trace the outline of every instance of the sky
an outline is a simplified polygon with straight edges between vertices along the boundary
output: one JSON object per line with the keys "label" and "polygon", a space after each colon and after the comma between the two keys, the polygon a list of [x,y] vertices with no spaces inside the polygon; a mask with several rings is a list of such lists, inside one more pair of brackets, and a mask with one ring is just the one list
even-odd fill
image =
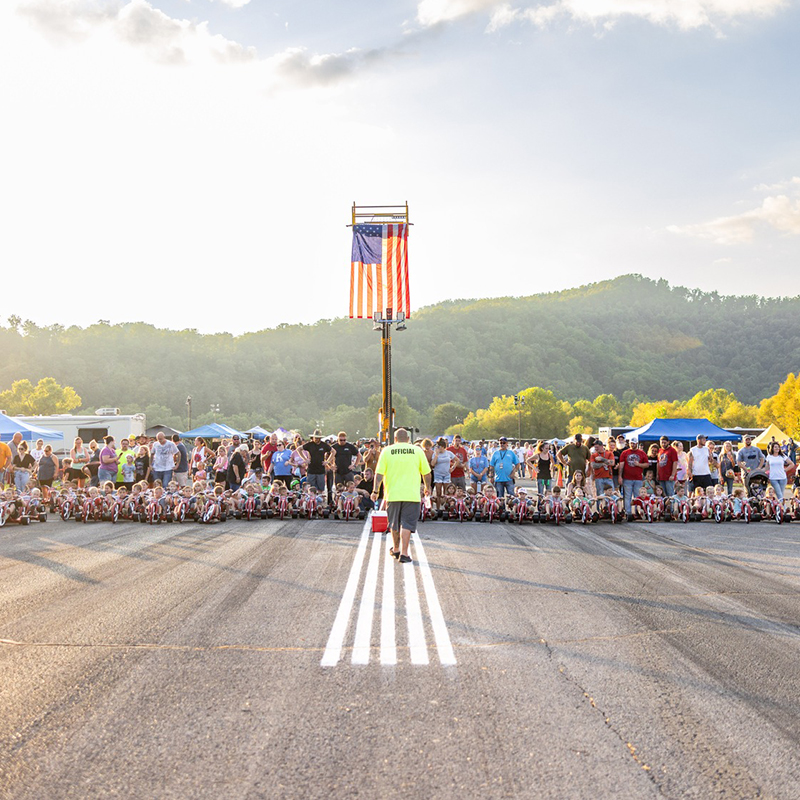
{"label": "sky", "polygon": [[42,325],[142,321],[169,328],[238,333],[346,315],[349,298],[351,204],[409,203],[412,227],[409,242],[412,309],[452,298],[527,295],[564,289],[633,272],[723,294],[799,295],[800,216],[800,1],[786,0],[386,0],[379,4],[355,0],[4,0],[0,5],[0,108],[0,202],[2,208],[0,320],[14,314]]}

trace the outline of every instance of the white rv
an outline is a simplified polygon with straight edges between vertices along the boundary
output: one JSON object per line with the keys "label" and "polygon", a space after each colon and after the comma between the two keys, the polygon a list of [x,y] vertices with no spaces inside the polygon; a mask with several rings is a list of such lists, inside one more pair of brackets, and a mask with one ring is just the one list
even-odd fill
{"label": "white rv", "polygon": [[[62,456],[68,454],[75,438],[80,437],[86,444],[93,439],[99,443],[105,435],[113,435],[118,446],[121,439],[146,433],[146,419],[144,414],[123,415],[117,414],[97,413],[93,415],[16,416],[12,418],[32,425],[62,432],[64,436],[63,440],[52,440],[44,439],[45,444],[50,444],[56,454]],[[98,412],[117,411],[119,409],[99,409]]]}

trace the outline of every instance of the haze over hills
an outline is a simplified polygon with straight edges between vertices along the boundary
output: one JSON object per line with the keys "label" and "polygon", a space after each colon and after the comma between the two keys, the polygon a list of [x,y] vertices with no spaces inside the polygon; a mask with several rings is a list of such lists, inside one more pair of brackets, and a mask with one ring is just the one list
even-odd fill
{"label": "haze over hills", "polygon": [[[558,397],[572,401],[610,392],[620,398],[680,400],[711,387],[729,389],[744,403],[754,403],[774,393],[783,379],[800,365],[800,298],[729,297],[678,287],[632,274],[560,292],[524,297],[450,301],[415,311],[406,331],[393,335],[394,389],[419,411],[453,401],[471,409],[488,406],[493,397],[536,385],[552,390]],[[212,402],[220,404],[222,417],[282,422],[307,427],[341,404],[363,409],[371,395],[380,392],[380,341],[370,322],[345,319],[323,320],[311,325],[286,325],[240,336],[160,329],[140,323],[108,324],[103,322],[84,328],[41,327],[12,318],[8,327],[0,328],[0,390],[22,377],[35,381],[47,375],[76,389],[86,408],[114,405],[130,411],[159,407],[161,415],[185,419],[187,395],[192,395],[196,420],[201,420]]]}

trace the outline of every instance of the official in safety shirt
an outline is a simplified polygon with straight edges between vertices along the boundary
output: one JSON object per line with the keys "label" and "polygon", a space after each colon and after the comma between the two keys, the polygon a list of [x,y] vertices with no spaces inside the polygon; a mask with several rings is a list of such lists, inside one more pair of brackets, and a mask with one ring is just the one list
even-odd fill
{"label": "official in safety shirt", "polygon": [[394,547],[389,552],[403,564],[411,561],[408,551],[411,533],[415,532],[420,513],[421,498],[420,494],[421,478],[425,483],[425,490],[428,495],[430,491],[430,467],[423,450],[409,441],[409,433],[404,429],[398,429],[395,433],[395,443],[383,449],[379,457],[376,470],[375,483],[372,499],[377,500],[380,487],[384,483],[384,495],[387,505],[388,520],[392,535]]}

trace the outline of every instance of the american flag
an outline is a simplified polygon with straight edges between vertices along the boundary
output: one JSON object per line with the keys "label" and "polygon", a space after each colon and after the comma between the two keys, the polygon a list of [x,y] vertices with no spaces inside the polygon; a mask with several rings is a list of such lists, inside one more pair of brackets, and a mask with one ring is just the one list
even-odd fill
{"label": "american flag", "polygon": [[357,224],[353,226],[350,293],[350,318],[372,318],[377,311],[385,318],[387,309],[391,309],[395,318],[398,311],[405,312],[406,319],[410,317],[407,238],[409,225],[405,224]]}

